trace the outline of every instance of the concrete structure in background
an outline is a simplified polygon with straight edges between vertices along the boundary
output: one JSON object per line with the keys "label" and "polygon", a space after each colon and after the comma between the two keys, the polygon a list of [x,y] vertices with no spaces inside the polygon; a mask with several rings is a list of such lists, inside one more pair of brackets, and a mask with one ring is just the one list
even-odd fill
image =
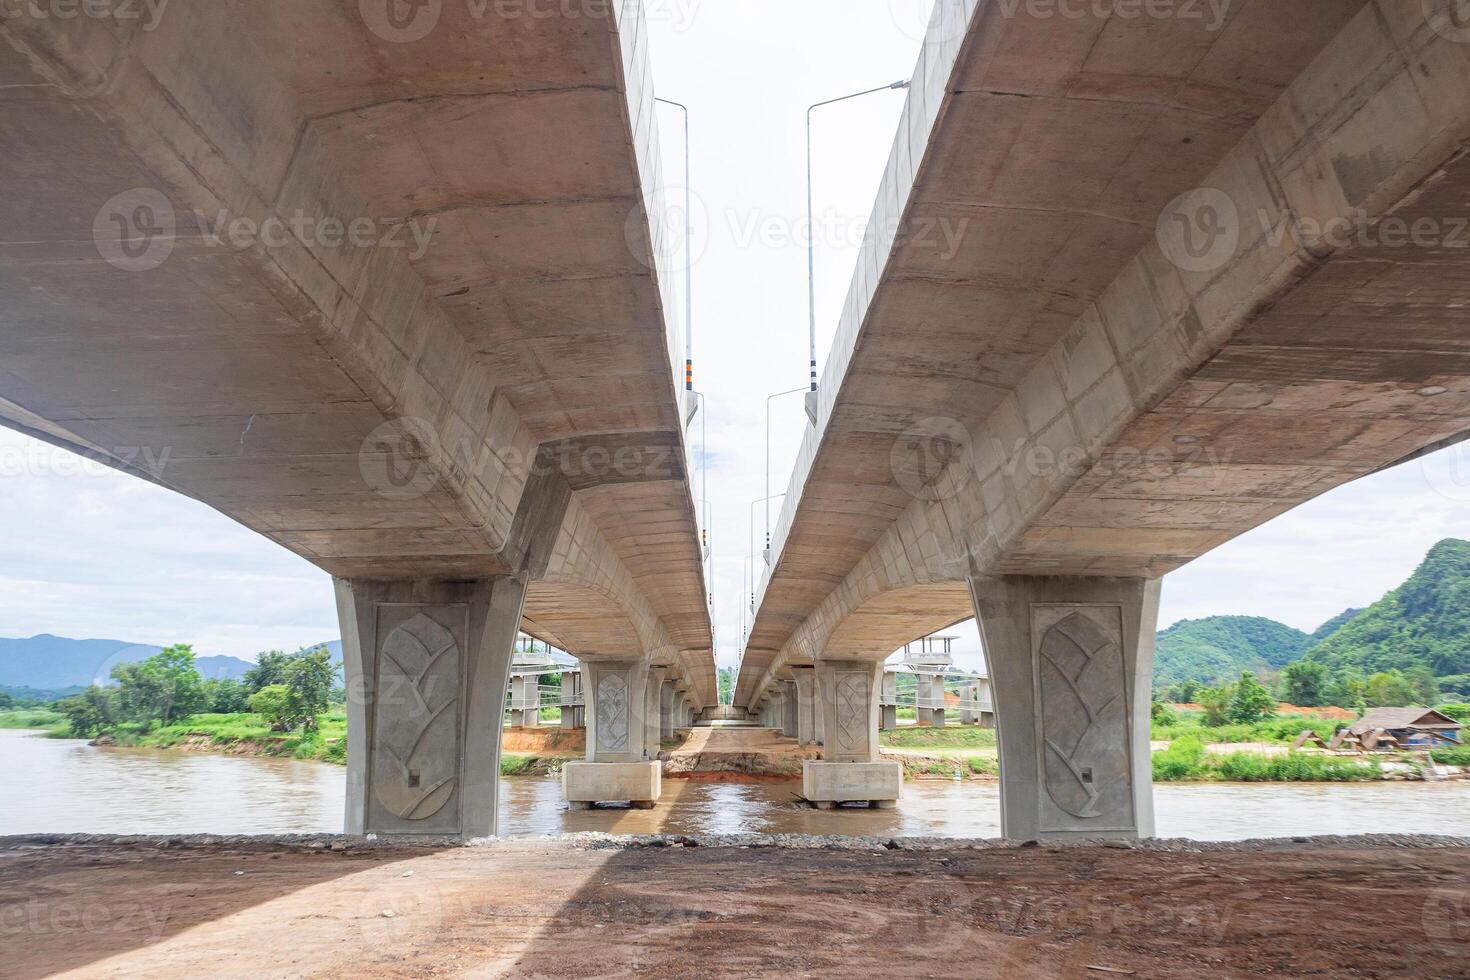
{"label": "concrete structure in background", "polygon": [[991,683],[989,678],[981,678],[977,680],[967,680],[963,682],[960,713],[961,724],[991,728],[995,727],[994,705],[991,693]]}
{"label": "concrete structure in background", "polygon": [[658,795],[644,750],[650,671],[678,679],[700,709],[717,701],[706,592],[682,429],[689,405],[675,382],[681,350],[666,263],[675,246],[667,236],[643,5],[627,0],[573,17],[478,16],[463,4],[419,5],[406,22],[344,0],[161,4],[155,20],[19,15],[0,18],[0,169],[6,190],[0,205],[0,422],[200,500],[310,561],[336,578],[348,693],[348,831],[479,836],[494,833],[500,728],[511,654],[518,628],[580,658],[589,672],[587,713],[599,730],[577,779],[616,788],[613,799]]}
{"label": "concrete structure in background", "polygon": [[733,701],[754,704],[797,669],[857,671],[910,641],[977,614],[982,622],[999,726],[1005,835],[1009,838],[1150,833],[1147,713],[1157,582],[1168,571],[1332,488],[1463,438],[1470,429],[1470,254],[1463,224],[1470,173],[1470,36],[1457,0],[1301,0],[1228,4],[1211,17],[1165,15],[1061,17],[1024,5],[938,0],[820,388],[819,405],[791,478]]}
{"label": "concrete structure in background", "polygon": [[517,675],[512,677],[510,687],[511,725],[515,727],[539,727],[541,699],[539,675]]}
{"label": "concrete structure in background", "polygon": [[585,697],[583,689],[582,674],[580,670],[562,672],[559,702],[561,713],[560,727],[564,729],[585,729]]}
{"label": "concrete structure in background", "polygon": [[946,718],[945,713],[945,678],[943,673],[925,673],[916,671],[916,722],[921,727],[944,727]]}

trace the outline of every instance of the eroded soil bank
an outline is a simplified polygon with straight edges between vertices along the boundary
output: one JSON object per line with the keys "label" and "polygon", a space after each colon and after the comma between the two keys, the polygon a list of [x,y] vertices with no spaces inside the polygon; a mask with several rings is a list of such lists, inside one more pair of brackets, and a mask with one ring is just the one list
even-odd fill
{"label": "eroded soil bank", "polygon": [[1336,838],[1215,845],[1151,842],[1145,846],[1020,847],[906,840],[751,837],[733,838],[566,838],[463,847],[401,847],[335,838],[120,839],[0,838],[0,957],[6,977],[36,977],[71,970],[78,976],[613,976],[808,975],[1038,977],[1222,977],[1260,975],[1451,977],[1470,975],[1470,842],[1421,838]]}

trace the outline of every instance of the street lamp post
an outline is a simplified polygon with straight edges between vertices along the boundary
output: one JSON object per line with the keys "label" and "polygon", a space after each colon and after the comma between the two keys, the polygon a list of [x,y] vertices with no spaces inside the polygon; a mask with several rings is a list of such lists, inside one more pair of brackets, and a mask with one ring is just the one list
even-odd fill
{"label": "street lamp post", "polygon": [[685,153],[685,250],[686,257],[685,288],[686,363],[685,370],[686,391],[693,391],[692,322],[692,284],[693,249],[692,234],[692,195],[690,173],[690,132],[688,108],[683,103],[656,97],[655,101],[680,109],[683,113]]}
{"label": "street lamp post", "polygon": [[750,507],[750,531],[748,543],[749,547],[750,572],[749,576],[750,604],[752,613],[754,613],[755,601],[755,584],[756,578],[755,574],[754,521],[754,512],[757,505],[786,496],[786,492],[777,494],[752,501]]}
{"label": "street lamp post", "polygon": [[878,92],[907,89],[912,85],[909,80],[901,80],[890,84],[815,103],[807,108],[807,188],[808,210],[809,322],[810,386],[806,404],[806,412],[813,426],[817,423],[817,404],[816,393],[818,389],[816,343],[815,278],[815,232],[813,198],[812,129],[812,114],[815,109]]}
{"label": "street lamp post", "polygon": [[771,404],[777,398],[804,392],[806,388],[796,388],[768,396],[766,411],[765,489],[766,494],[765,521],[766,561],[769,566],[769,551],[771,544],[770,509],[768,501],[772,500],[770,482],[771,460]]}

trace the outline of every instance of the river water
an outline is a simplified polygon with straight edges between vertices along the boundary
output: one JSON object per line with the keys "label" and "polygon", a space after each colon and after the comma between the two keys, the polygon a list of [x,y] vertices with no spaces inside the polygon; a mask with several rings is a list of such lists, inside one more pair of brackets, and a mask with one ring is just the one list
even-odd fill
{"label": "river water", "polygon": [[[45,739],[22,731],[0,730],[0,835],[41,832],[254,834],[341,831],[346,772],[340,767],[313,762],[168,751],[98,748],[79,741]],[[823,833],[992,837],[999,836],[998,784],[991,782],[918,781],[906,784],[898,809],[891,811],[858,809],[824,812],[796,804],[794,783],[709,783],[666,780],[664,797],[652,811],[611,808],[578,813],[566,810],[555,778],[502,779],[500,829],[504,836],[529,836],[580,831],[619,833]],[[1470,835],[1470,781],[1442,783],[1297,784],[1180,784],[1155,787],[1158,835],[1220,841],[1256,837],[1380,832]]]}

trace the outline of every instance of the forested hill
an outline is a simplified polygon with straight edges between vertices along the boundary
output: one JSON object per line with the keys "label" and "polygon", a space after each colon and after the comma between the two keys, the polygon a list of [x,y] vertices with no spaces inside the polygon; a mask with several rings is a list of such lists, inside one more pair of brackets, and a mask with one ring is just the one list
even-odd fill
{"label": "forested hill", "polygon": [[1447,539],[1435,545],[1408,580],[1349,621],[1329,637],[1306,652],[1306,659],[1322,663],[1334,671],[1351,670],[1366,674],[1395,669],[1405,670],[1422,666],[1455,689],[1465,689],[1463,677],[1470,674],[1470,541]]}
{"label": "forested hill", "polygon": [[1196,620],[1184,620],[1160,632],[1156,640],[1154,686],[1161,688],[1184,681],[1195,681],[1210,684],[1239,678],[1242,672],[1273,671],[1298,658],[1313,639],[1307,634],[1268,618],[1240,616],[1219,616]]}
{"label": "forested hill", "polygon": [[1470,542],[1450,538],[1436,544],[1409,579],[1365,610],[1349,609],[1327,621],[1310,635],[1269,619],[1240,616],[1224,616],[1182,621],[1157,634],[1154,684],[1160,689],[1185,681],[1215,684],[1237,679],[1242,671],[1276,671],[1297,659],[1321,663],[1334,675],[1369,677],[1377,673],[1425,668],[1448,690],[1470,690]]}

